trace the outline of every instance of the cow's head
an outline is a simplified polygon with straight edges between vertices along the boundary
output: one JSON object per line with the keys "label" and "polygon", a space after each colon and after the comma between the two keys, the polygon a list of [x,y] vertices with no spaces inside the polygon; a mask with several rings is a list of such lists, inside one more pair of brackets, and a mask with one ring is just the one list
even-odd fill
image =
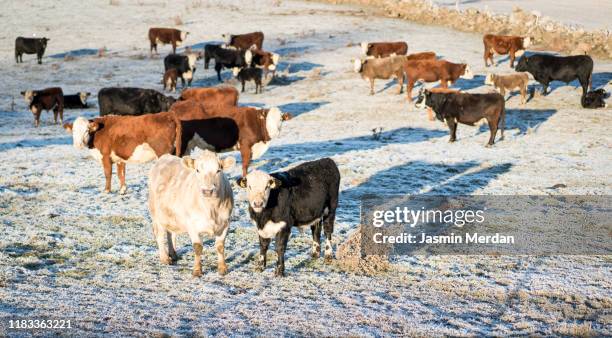
{"label": "cow's head", "polygon": [[67,132],[72,134],[73,140],[73,144],[75,148],[80,149],[88,147],[91,137],[100,127],[100,123],[94,121],[90,121],[82,117],[78,117],[73,123],[65,123],[63,127]]}
{"label": "cow's head", "polygon": [[33,99],[37,94],[35,91],[31,90],[21,91],[21,95],[24,96],[24,100],[29,104],[31,103]]}
{"label": "cow's head", "polygon": [[87,104],[87,98],[92,94],[88,92],[79,92],[79,96],[80,100],[84,106],[85,105]]}
{"label": "cow's head", "polygon": [[41,40],[40,38],[42,48],[45,49],[47,46],[47,42],[51,39],[46,38],[42,38]]}
{"label": "cow's head", "polygon": [[350,61],[353,63],[353,68],[356,73],[361,73],[363,66],[365,62],[364,60],[360,59],[354,59]]}
{"label": "cow's head", "polygon": [[472,71],[470,66],[467,64],[462,64],[465,66],[464,69],[463,75],[461,75],[462,78],[467,79],[469,80],[474,78],[474,75]]}
{"label": "cow's head", "polygon": [[190,32],[187,32],[181,31],[180,35],[181,41],[185,41],[186,38],[189,33]]}
{"label": "cow's head", "polygon": [[260,170],[255,170],[238,180],[238,185],[243,188],[247,188],[247,197],[250,206],[256,214],[262,212],[267,204],[271,190],[279,188],[282,184],[280,180]]}
{"label": "cow's head", "polygon": [[280,134],[282,122],[290,119],[292,117],[287,113],[282,113],[280,109],[276,107],[271,107],[265,115],[266,123],[266,129],[268,134],[271,139],[276,137]]}
{"label": "cow's head", "polygon": [[369,46],[368,42],[361,42],[360,46],[361,46],[362,52],[364,55],[368,55],[367,54],[369,48]]}
{"label": "cow's head", "polygon": [[202,55],[201,53],[186,53],[187,58],[188,60],[188,64],[190,69],[195,72],[196,68],[196,64],[197,60],[201,59]]}
{"label": "cow's head", "polygon": [[531,37],[524,37],[523,40],[523,48],[527,48],[531,46],[533,42],[533,38]]}
{"label": "cow's head", "polygon": [[272,55],[272,65],[271,65],[267,68],[272,71],[274,71],[278,65],[280,60],[280,55],[276,53],[271,53]]}
{"label": "cow's head", "polygon": [[424,88],[422,87],[419,92],[416,100],[415,101],[415,107],[422,109],[426,108],[426,96],[431,93],[430,92]]}
{"label": "cow's head", "polygon": [[485,76],[484,84],[489,85],[493,85],[494,83],[494,74],[490,73],[487,73],[486,78]]}
{"label": "cow's head", "polygon": [[241,69],[238,67],[233,67],[232,69],[232,73],[235,77],[239,75],[237,74],[239,74]]}
{"label": "cow's head", "polygon": [[528,71],[529,59],[529,57],[525,55],[523,55],[519,60],[515,68],[515,71],[520,72]]}
{"label": "cow's head", "polygon": [[186,169],[190,170],[197,179],[198,186],[204,198],[217,198],[224,188],[224,184],[226,181],[223,171],[228,171],[233,167],[236,161],[234,157],[230,156],[223,159],[219,159],[218,155],[214,152],[207,150],[203,150],[194,158],[188,156],[182,157],[182,164]]}

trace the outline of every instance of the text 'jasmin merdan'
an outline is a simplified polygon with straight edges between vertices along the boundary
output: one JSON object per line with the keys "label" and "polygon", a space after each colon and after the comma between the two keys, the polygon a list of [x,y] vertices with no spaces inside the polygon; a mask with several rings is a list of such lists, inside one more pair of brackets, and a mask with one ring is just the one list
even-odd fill
{"label": "text 'jasmin merdan'", "polygon": [[418,224],[438,223],[451,224],[460,227],[466,224],[473,223],[481,223],[485,221],[484,210],[464,210],[460,209],[454,210],[443,210],[427,209],[423,208],[415,210],[407,207],[396,207],[395,210],[375,210],[373,213],[373,220],[372,225],[375,227],[381,227],[386,224],[396,224],[400,223],[409,225],[410,227],[414,227]]}

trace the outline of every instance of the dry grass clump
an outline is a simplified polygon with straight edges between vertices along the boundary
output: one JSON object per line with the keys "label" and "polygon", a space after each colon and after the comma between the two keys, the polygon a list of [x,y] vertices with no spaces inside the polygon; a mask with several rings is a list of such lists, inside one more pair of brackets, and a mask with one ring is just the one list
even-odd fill
{"label": "dry grass clump", "polygon": [[390,270],[391,266],[387,256],[379,256],[375,255],[361,256],[361,231],[359,227],[352,233],[351,233],[346,241],[338,245],[336,253],[336,264],[343,270],[368,275],[376,275]]}
{"label": "dry grass clump", "polygon": [[461,11],[450,8],[438,6],[429,1],[413,0],[318,0],[324,2],[365,5],[380,10],[387,16],[400,18],[424,24],[445,26],[461,31],[498,34],[507,34],[533,37],[535,45],[533,49],[551,50],[567,54],[582,54],[586,53],[595,57],[612,59],[612,34],[606,30],[588,31],[578,27],[562,24],[542,15],[537,11],[529,12],[515,6],[511,15],[503,15],[480,11],[472,8]]}
{"label": "dry grass clump", "polygon": [[183,25],[183,21],[180,15],[176,15],[173,19],[174,25],[179,26]]}

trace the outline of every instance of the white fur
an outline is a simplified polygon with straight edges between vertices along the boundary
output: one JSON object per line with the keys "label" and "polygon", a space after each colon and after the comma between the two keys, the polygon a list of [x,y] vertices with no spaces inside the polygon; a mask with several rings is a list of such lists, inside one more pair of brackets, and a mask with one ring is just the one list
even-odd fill
{"label": "white fur", "polygon": [[356,73],[360,73],[361,72],[363,63],[362,60],[358,59],[357,59],[353,61],[354,65],[354,70]]}
{"label": "white fur", "polygon": [[251,50],[247,50],[245,53],[245,61],[247,65],[250,65],[252,61],[252,54]]}
{"label": "white fur", "polygon": [[270,221],[269,221],[264,225],[263,229],[258,229],[257,231],[259,235],[260,236],[264,238],[272,238],[281,230],[286,226],[286,223],[282,221],[277,223]]}
{"label": "white fur", "polygon": [[268,66],[268,70],[272,71],[276,70],[276,68],[275,64],[272,64]]}
{"label": "white fur", "polygon": [[259,142],[255,144],[254,144],[251,149],[252,153],[252,159],[254,160],[259,158],[269,149],[270,143],[271,142]]}
{"label": "white fur", "polygon": [[193,73],[190,69],[190,71],[184,72],[182,75],[183,79],[187,81],[192,79],[193,77]]}
{"label": "white fur", "polygon": [[247,190],[247,198],[251,207],[257,213],[261,212],[264,208],[255,207],[254,204],[256,202],[261,203],[264,207],[267,203],[269,196],[271,188],[270,182],[273,178],[265,172],[259,170],[255,170],[247,174],[246,178]]}
{"label": "white fur", "polygon": [[145,163],[158,158],[158,157],[153,148],[147,143],[144,143],[134,148],[132,155],[128,158],[126,162],[131,163]]}
{"label": "white fur", "polygon": [[474,75],[472,71],[470,66],[468,65],[467,64],[464,73],[461,77],[465,79],[473,79],[474,77]]}
{"label": "white fur", "polygon": [[80,149],[87,147],[89,142],[90,137],[89,128],[89,121],[82,117],[78,117],[74,122],[72,127],[73,145],[75,148]]}
{"label": "white fur", "polygon": [[280,55],[275,53],[273,53],[272,56],[272,61],[274,65],[278,65],[280,59]]}
{"label": "white fur", "polygon": [[368,48],[368,44],[367,42],[363,42],[359,45],[361,45],[362,52],[365,56],[367,54]]}
{"label": "white fur", "polygon": [[484,84],[489,85],[493,85],[493,81],[492,77],[493,77],[491,73],[488,73],[485,78],[484,83]]}
{"label": "white fur", "polygon": [[279,108],[273,107],[269,109],[266,119],[266,128],[268,132],[270,138],[275,138],[280,134],[282,123],[282,113]]}
{"label": "white fur", "polygon": [[525,39],[524,37],[523,43],[523,47],[526,48],[530,47],[532,44],[531,37],[526,37]]}
{"label": "white fur", "polygon": [[519,50],[515,52],[515,56],[518,57],[522,56],[525,52],[525,51],[521,49],[522,50]]}
{"label": "white fur", "polygon": [[83,105],[86,105],[86,101],[90,94],[85,92],[80,92],[79,95],[79,97]]}
{"label": "white fur", "polygon": [[199,54],[193,53],[189,53],[186,55],[188,59],[188,63],[191,70],[194,70],[195,68],[198,55]]}
{"label": "white fur", "polygon": [[32,102],[33,98],[33,91],[31,90],[26,90],[24,94],[24,99],[29,105]]}
{"label": "white fur", "polygon": [[240,68],[236,67],[235,67],[233,68],[232,69],[232,73],[234,76],[238,76],[239,72],[240,72]]}
{"label": "white fur", "polygon": [[[184,41],[186,39],[188,32],[181,32],[180,35],[181,40]],[[179,43],[180,42],[177,42],[177,46]]]}
{"label": "white fur", "polygon": [[325,249],[324,253],[326,257],[331,257],[333,253],[332,244],[330,240],[326,239],[325,244]]}

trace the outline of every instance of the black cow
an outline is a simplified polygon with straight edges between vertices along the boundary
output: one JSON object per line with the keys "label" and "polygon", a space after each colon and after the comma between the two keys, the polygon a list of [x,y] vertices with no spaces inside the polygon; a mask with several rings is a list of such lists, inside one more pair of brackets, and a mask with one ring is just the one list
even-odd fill
{"label": "black cow", "polygon": [[66,95],[64,95],[64,108],[69,109],[79,109],[88,108],[87,102],[87,98],[91,95],[89,92],[79,92],[78,94]]}
{"label": "black cow", "polygon": [[591,85],[591,80],[593,69],[593,61],[591,57],[587,55],[580,55],[563,57],[545,54],[536,54],[529,56],[524,55],[520,58],[515,70],[518,72],[529,72],[535,79],[543,85],[542,93],[546,95],[550,81],[560,81],[568,83],[576,79],[580,82],[583,90],[583,96],[587,94],[588,89]]}
{"label": "black cow", "polygon": [[15,55],[16,63],[23,62],[22,57],[23,54],[36,54],[37,56],[38,64],[42,64],[42,57],[44,53],[47,46],[47,43],[50,39],[44,37],[42,38],[33,38],[17,37],[15,41]]}
{"label": "black cow", "polygon": [[171,106],[176,100],[172,97],[166,96],[152,89],[107,87],[100,90],[98,94],[99,107],[101,116],[112,114],[119,115],[139,115],[169,111]]}
{"label": "black cow", "polygon": [[215,70],[218,76],[218,80],[222,82],[220,74],[222,69],[226,68],[230,69],[235,67],[240,68],[248,67],[252,60],[252,52],[249,50],[240,50],[224,48],[220,45],[207,44],[205,47],[205,69],[208,69],[209,63],[211,59],[215,59]]}
{"label": "black cow", "polygon": [[164,64],[165,72],[171,69],[177,69],[177,76],[181,78],[182,86],[185,87],[185,82],[187,79],[187,83],[190,87],[193,77],[193,75],[196,69],[196,61],[201,58],[200,54],[194,53],[187,53],[186,55],[172,54],[167,55],[164,59]]}
{"label": "black cow", "polygon": [[460,123],[473,126],[477,122],[484,118],[487,120],[490,130],[490,137],[486,146],[489,147],[493,145],[497,131],[501,124],[501,134],[500,141],[504,138],[505,118],[505,101],[503,96],[497,93],[478,94],[460,93],[438,93],[425,90],[420,92],[416,105],[421,107],[424,105],[432,109],[435,113],[438,120],[446,122],[450,130],[450,137],[449,142],[454,142],[456,138],[457,125]]}
{"label": "black cow", "polygon": [[582,96],[581,100],[581,104],[583,108],[589,108],[594,109],[599,108],[603,108],[608,107],[604,100],[610,95],[602,88],[596,90],[588,92],[586,95]]}
{"label": "black cow", "polygon": [[262,83],[263,71],[261,68],[253,67],[248,67],[241,69],[237,68],[233,68],[233,73],[236,78],[242,83],[242,89],[241,93],[245,91],[245,83],[248,81],[254,81],[256,86],[255,94],[262,93]]}
{"label": "black cow", "polygon": [[259,270],[263,271],[266,266],[266,254],[272,238],[276,238],[275,244],[278,258],[275,276],[284,276],[284,256],[287,243],[292,227],[310,227],[313,235],[312,257],[318,258],[320,254],[320,238],[322,225],[326,236],[325,251],[325,263],[331,262],[332,256],[332,236],[339,191],[340,173],[334,161],[328,157],[314,161],[304,163],[287,171],[270,174],[257,170],[238,180],[238,184],[244,188],[248,187],[247,191],[250,218],[256,225],[260,243]]}

